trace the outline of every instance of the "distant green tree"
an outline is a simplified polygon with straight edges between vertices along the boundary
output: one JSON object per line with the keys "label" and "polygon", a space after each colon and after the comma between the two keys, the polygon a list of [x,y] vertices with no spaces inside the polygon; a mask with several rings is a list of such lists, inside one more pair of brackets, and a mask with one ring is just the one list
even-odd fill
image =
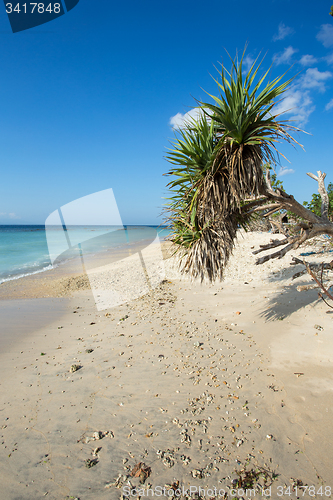
{"label": "distant green tree", "polygon": [[[321,216],[321,198],[319,194],[315,192],[312,196],[312,200],[309,202],[304,201],[303,204],[305,207],[315,213],[316,215]],[[328,184],[327,191],[329,199],[329,204],[328,215],[330,220],[332,221],[333,219],[333,183],[331,182]]]}
{"label": "distant green tree", "polygon": [[333,17],[333,4],[331,7],[331,10],[329,14],[330,15]]}

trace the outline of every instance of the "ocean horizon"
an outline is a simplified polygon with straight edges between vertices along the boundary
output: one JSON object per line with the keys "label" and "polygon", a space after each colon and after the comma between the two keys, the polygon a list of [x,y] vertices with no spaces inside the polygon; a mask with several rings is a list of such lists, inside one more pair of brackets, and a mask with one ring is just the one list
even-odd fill
{"label": "ocean horizon", "polygon": [[[125,225],[120,227],[110,226],[68,226],[64,234],[62,226],[51,226],[27,224],[23,225],[15,224],[0,225],[0,283],[47,271],[83,254],[90,255],[114,249],[126,248],[129,244],[133,245],[147,241],[147,244],[155,240],[157,235],[162,240],[166,238],[170,231],[166,226],[142,225]],[[48,242],[55,254],[50,257]],[[64,250],[64,240],[68,242]]]}

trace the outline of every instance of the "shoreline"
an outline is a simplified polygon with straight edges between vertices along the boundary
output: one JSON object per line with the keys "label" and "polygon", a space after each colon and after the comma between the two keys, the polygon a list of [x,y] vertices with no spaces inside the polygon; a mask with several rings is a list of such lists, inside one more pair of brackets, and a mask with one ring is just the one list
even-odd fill
{"label": "shoreline", "polygon": [[[158,236],[159,232],[159,226],[138,226],[134,225],[132,226],[126,226],[126,236],[127,242],[118,243],[116,246],[111,246],[106,250],[94,250],[90,248],[85,254],[85,258],[90,259],[96,257],[102,259],[104,255],[109,255],[113,253],[117,255],[124,253],[134,248],[147,244],[152,240],[146,236],[146,237],[130,243],[129,238],[127,231],[127,227],[133,230],[140,230],[147,231],[147,229],[153,229]],[[76,255],[70,255],[69,253],[67,258],[58,262],[54,268],[50,261],[47,265],[45,261],[43,267],[39,269],[25,273],[20,272],[12,276],[0,277],[0,286],[5,283],[26,278],[50,271],[55,271],[53,270],[64,265],[68,268],[70,267],[72,261],[80,259],[77,248]],[[101,228],[101,226],[91,226],[95,229],[91,229],[91,231],[95,231]],[[30,230],[31,231],[45,231],[44,225],[43,228]],[[165,236],[161,236],[160,240],[163,245]],[[106,245],[101,244],[102,249],[106,247]],[[165,228],[160,228],[161,234]],[[82,226],[79,228],[87,228],[86,226]],[[6,228],[8,226],[2,226]]]}
{"label": "shoreline", "polygon": [[[0,300],[30,299],[38,298],[61,297],[67,297],[79,290],[85,290],[90,289],[89,280],[86,275],[86,270],[82,263],[81,257],[77,256],[58,265],[56,267],[8,281],[0,283]],[[125,246],[85,255],[85,265],[88,269],[105,265],[125,258],[145,248],[145,246],[152,242],[149,240],[143,240]],[[161,241],[162,253],[167,246],[165,242]]]}
{"label": "shoreline", "polygon": [[[298,270],[287,265],[291,258],[271,262],[266,268],[255,266],[251,247],[269,240],[270,235],[250,234],[239,240],[224,282],[212,285],[180,280],[169,261],[165,261],[167,274],[163,282],[148,294],[126,304],[98,312],[91,291],[83,288],[71,291],[72,297],[51,300],[67,302],[67,311],[63,316],[25,337],[0,356],[1,393],[0,408],[0,470],[6,500],[50,498],[56,500],[72,497],[84,500],[119,498],[129,480],[136,487],[173,485],[230,488],[247,470],[259,468],[269,481],[274,471],[278,476],[272,484],[273,499],[277,486],[287,484],[330,485],[332,452],[333,364],[332,315],[326,314],[327,306],[316,299],[317,291],[296,292],[298,282],[290,284],[290,276]],[[140,461],[152,469],[143,486],[130,473]],[[81,366],[75,373],[70,371],[72,365]],[[263,475],[256,483],[263,485]]]}

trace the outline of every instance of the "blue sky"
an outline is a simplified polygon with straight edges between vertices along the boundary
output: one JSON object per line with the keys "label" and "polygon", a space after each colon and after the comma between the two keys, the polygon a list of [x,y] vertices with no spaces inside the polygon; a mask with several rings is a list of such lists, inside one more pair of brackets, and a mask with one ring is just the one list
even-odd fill
{"label": "blue sky", "polygon": [[294,108],[285,116],[312,135],[301,134],[296,137],[306,150],[282,144],[281,150],[292,163],[282,160],[282,177],[285,188],[300,201],[309,200],[317,188],[315,182],[305,175],[307,171],[321,170],[327,172],[327,180],[333,180],[332,157],[333,90],[333,18],[328,15],[331,5],[329,1],[257,0],[254,6],[245,0],[205,1],[116,2],[80,0],[79,4],[67,14],[47,24],[15,34],[11,30],[4,6],[0,5],[0,86],[0,142],[0,223],[43,223],[49,214],[59,207],[76,199],[107,188],[113,188],[123,222],[127,224],[158,224],[168,179],[162,175],[169,167],[163,157],[173,136],[172,124],[177,124],[195,103],[193,98],[206,99],[204,90],[215,94],[217,90],[211,75],[216,76],[215,65],[222,60],[229,66],[226,50],[233,56],[248,43],[246,63],[250,63],[259,53],[265,56],[263,68],[268,68],[274,59],[272,77],[284,72],[293,64],[289,74],[297,76],[284,102],[278,105],[280,110]]}

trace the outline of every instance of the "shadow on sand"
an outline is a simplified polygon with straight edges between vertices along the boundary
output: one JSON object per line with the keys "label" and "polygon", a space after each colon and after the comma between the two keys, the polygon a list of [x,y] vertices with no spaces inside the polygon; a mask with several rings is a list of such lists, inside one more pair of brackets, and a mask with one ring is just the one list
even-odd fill
{"label": "shadow on sand", "polygon": [[296,288],[300,285],[309,285],[315,283],[307,273],[293,281],[292,280],[293,275],[303,270],[305,266],[299,265],[290,265],[285,267],[278,272],[272,273],[268,278],[269,283],[276,283],[280,289],[270,299],[267,308],[259,315],[269,321],[282,320],[293,313],[312,304],[313,306],[322,300],[318,296],[319,287],[318,289],[298,292]]}

